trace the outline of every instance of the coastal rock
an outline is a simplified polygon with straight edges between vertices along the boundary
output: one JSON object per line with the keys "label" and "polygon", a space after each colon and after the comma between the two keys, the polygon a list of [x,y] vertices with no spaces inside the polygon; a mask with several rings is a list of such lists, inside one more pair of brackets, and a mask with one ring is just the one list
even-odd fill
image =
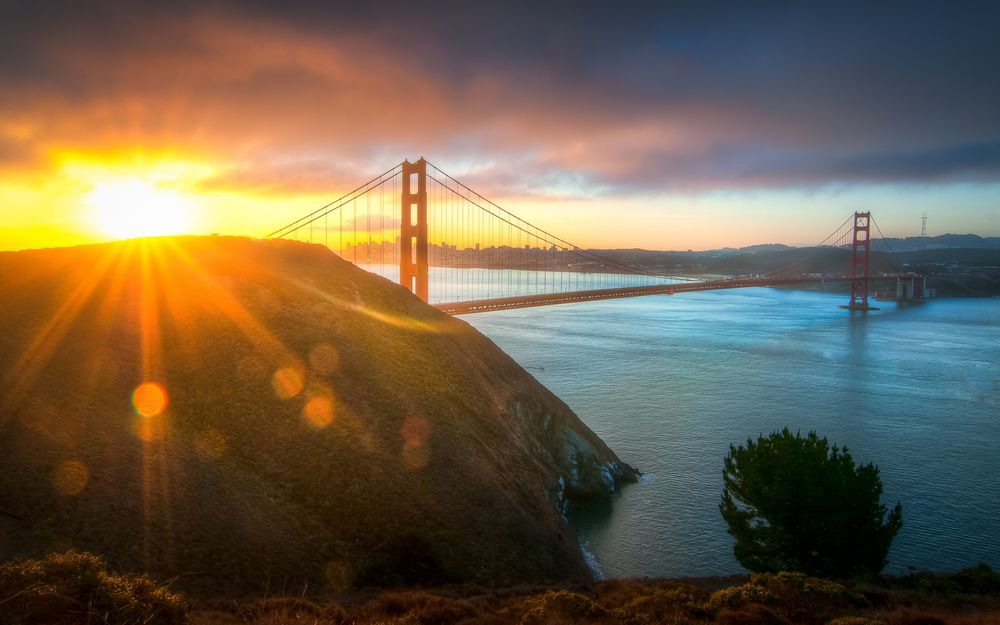
{"label": "coastal rock", "polygon": [[[610,502],[622,484],[634,482],[639,475],[638,471],[622,462],[602,440],[580,421],[572,411],[553,394],[543,403],[531,403],[523,398],[515,402],[513,411],[532,431],[540,445],[539,452],[549,458],[558,477],[556,500],[562,502],[570,502],[574,500],[592,502]],[[543,414],[541,421],[534,417],[525,420],[525,415],[534,415]]]}

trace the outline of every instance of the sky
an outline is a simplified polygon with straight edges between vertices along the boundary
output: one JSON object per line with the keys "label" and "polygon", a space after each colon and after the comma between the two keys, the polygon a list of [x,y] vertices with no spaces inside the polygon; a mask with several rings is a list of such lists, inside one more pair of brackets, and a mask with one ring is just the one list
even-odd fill
{"label": "sky", "polygon": [[917,235],[926,212],[928,233],[1000,234],[1000,3],[940,2],[613,3],[337,2],[0,2],[0,250],[67,245],[145,234],[184,232],[261,236],[327,202],[404,159],[426,158],[500,205],[581,246],[704,249],[772,242],[801,245],[819,242],[854,210],[870,210],[887,236]]}

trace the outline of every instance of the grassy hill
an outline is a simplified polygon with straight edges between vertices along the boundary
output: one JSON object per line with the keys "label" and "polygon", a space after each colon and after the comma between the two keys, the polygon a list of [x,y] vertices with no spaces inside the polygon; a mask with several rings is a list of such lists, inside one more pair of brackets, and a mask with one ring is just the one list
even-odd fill
{"label": "grassy hill", "polygon": [[574,536],[559,514],[565,497],[605,498],[631,472],[571,411],[486,338],[461,321],[439,313],[398,286],[357,269],[322,247],[293,242],[217,237],[180,237],[0,254],[0,558],[34,556],[71,547],[101,554],[116,568],[148,571],[186,590],[229,593],[292,592],[308,583],[311,588],[467,581],[483,584],[582,580],[589,577]]}

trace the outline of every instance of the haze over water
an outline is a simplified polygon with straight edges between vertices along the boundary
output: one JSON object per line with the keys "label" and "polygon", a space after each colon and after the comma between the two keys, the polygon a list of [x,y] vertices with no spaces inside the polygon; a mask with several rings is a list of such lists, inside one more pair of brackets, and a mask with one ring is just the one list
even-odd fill
{"label": "haze over water", "polygon": [[892,547],[887,572],[903,573],[909,568],[953,571],[981,562],[1000,567],[1000,542],[996,521],[1000,516],[1000,425],[1000,300],[940,300],[906,307],[879,301],[880,311],[853,315],[839,308],[847,296],[817,292],[748,289],[629,299],[464,316],[567,403],[623,458],[646,475],[640,483],[626,488],[611,509],[576,511],[571,520],[604,574],[610,577],[719,575],[743,572],[732,555],[732,540],[719,513],[723,460],[731,444],[785,427],[804,432],[813,430],[850,450],[856,462],[873,462],[880,467],[886,504],[902,503],[904,524]]}

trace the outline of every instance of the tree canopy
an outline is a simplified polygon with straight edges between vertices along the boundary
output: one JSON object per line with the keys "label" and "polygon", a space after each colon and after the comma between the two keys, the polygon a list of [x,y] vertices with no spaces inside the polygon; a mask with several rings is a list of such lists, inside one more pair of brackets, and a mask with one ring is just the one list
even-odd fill
{"label": "tree canopy", "polygon": [[856,465],[847,448],[831,447],[828,441],[813,432],[804,437],[785,429],[731,448],[724,462],[724,487],[720,510],[735,540],[734,555],[745,568],[759,572],[798,571],[817,576],[842,578],[856,575],[879,573],[887,563],[887,554],[892,541],[902,525],[901,506],[898,502],[891,512],[880,501],[883,489],[877,466],[872,464]]}

